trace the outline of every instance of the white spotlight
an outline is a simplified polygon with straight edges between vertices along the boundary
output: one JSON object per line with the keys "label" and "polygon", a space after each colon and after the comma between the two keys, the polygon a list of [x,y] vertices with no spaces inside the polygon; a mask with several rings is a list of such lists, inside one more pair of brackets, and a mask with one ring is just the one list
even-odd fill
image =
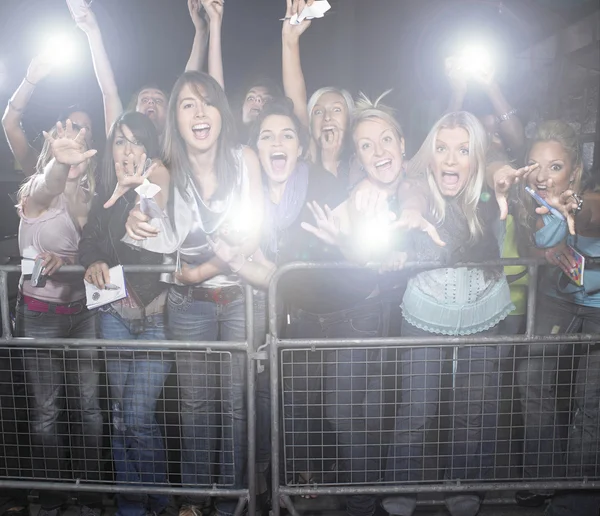
{"label": "white spotlight", "polygon": [[459,58],[460,67],[468,72],[473,73],[484,70],[490,69],[492,62],[489,51],[485,47],[472,45],[464,48]]}
{"label": "white spotlight", "polygon": [[55,34],[47,38],[42,46],[41,52],[55,67],[66,67],[72,64],[75,60],[77,53],[77,46],[76,42],[71,34],[66,32]]}

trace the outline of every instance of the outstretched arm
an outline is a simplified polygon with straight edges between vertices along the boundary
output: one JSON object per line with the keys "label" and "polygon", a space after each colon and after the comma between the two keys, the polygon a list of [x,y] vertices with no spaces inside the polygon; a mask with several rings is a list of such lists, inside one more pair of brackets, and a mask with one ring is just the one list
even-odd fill
{"label": "outstretched arm", "polygon": [[221,86],[224,90],[224,77],[222,57],[221,36],[221,32],[223,16],[223,10],[224,6],[222,0],[201,0],[203,6],[209,19],[210,32],[209,39],[208,68],[208,72]]}
{"label": "outstretched arm", "polygon": [[185,69],[185,71],[202,71],[204,65],[205,55],[208,41],[208,24],[199,0],[188,0],[188,9],[195,28],[195,34],[191,53]]}
{"label": "outstretched arm", "polygon": [[47,55],[42,54],[35,57],[30,64],[25,77],[9,101],[2,119],[3,128],[10,148],[24,175],[28,177],[35,173],[38,156],[38,152],[31,146],[21,125],[22,115],[28,104],[37,84],[51,72],[52,66]]}
{"label": "outstretched arm", "polygon": [[78,27],[85,32],[88,40],[92,56],[93,64],[98,83],[103,97],[106,135],[108,134],[112,125],[123,112],[123,106],[118,91],[113,70],[104,45],[102,35],[98,25],[94,14],[90,8],[86,6],[83,15],[75,18]]}
{"label": "outstretched arm", "polygon": [[306,86],[301,64],[300,51],[300,37],[307,30],[312,21],[304,19],[299,25],[290,25],[290,18],[295,14],[300,14],[306,5],[311,5],[314,0],[287,0],[287,8],[285,17],[282,28],[282,63],[283,83],[285,95],[293,101],[295,114],[306,127],[308,127],[309,121],[307,109],[307,97]]}

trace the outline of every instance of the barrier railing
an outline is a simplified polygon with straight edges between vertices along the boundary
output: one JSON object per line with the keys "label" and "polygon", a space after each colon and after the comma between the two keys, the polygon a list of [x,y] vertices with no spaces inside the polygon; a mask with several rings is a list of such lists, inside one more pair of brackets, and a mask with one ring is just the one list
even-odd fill
{"label": "barrier railing", "polygon": [[[454,267],[495,267],[511,265],[527,266],[529,275],[526,332],[521,335],[432,336],[380,338],[281,338],[278,331],[278,308],[281,304],[279,285],[284,276],[294,271],[360,269],[346,263],[293,263],[281,267],[273,277],[269,291],[269,331],[268,340],[270,363],[273,516],[280,516],[280,502],[293,515],[299,514],[290,497],[301,495],[395,495],[414,493],[455,493],[473,491],[498,491],[600,488],[600,452],[597,441],[595,456],[583,458],[569,442],[578,424],[571,416],[571,400],[584,405],[588,397],[588,373],[600,389],[600,360],[589,361],[588,357],[597,355],[593,344],[600,341],[600,334],[559,334],[553,330],[545,335],[535,333],[538,271],[543,262],[529,259],[505,259],[483,264],[463,263]],[[567,394],[556,393],[557,405],[540,408],[540,417],[556,421],[551,433],[570,433],[561,440],[540,436],[538,441],[511,434],[535,427],[532,413],[528,413],[528,389],[550,387],[531,383],[528,368],[540,365],[552,372],[555,368],[553,383],[568,390]],[[436,389],[440,392],[434,413],[412,415],[410,402],[401,399],[404,388],[394,384],[398,378],[420,381],[437,377]],[[457,436],[454,422],[459,418],[469,419],[481,404],[495,402],[492,413],[499,422],[492,435],[484,422],[479,436],[472,441],[468,435]],[[437,433],[423,445],[428,452],[418,452],[421,463],[414,467],[409,433],[420,431],[413,426],[416,417],[418,426],[437,419]],[[484,381],[484,396],[479,405],[469,398],[470,383]],[[499,379],[503,373],[515,377],[489,394],[487,383],[494,374]],[[419,270],[439,268],[437,263],[410,263],[404,270]],[[576,382],[559,378],[561,370],[574,377],[577,363],[582,369]],[[400,461],[408,450],[408,458],[397,467],[384,466],[385,461]],[[493,459],[492,472],[484,456],[484,446]],[[484,365],[481,374],[470,369],[475,361]],[[423,394],[425,387],[419,384],[407,390]],[[452,414],[436,408],[445,404],[453,406]],[[363,397],[357,401],[348,397],[358,390]],[[363,383],[361,388],[349,384],[354,377]],[[516,398],[523,405],[519,411],[512,408]],[[431,354],[414,358],[415,349]],[[416,369],[401,370],[409,362],[417,365]],[[484,419],[489,407],[474,416]],[[564,464],[554,459],[557,454],[566,457]],[[419,369],[419,364],[433,367],[433,371]],[[481,449],[472,449],[474,441],[480,442]],[[403,445],[404,452],[396,454],[397,447]],[[528,423],[514,424],[519,417]],[[350,440],[339,439],[344,431]],[[531,350],[542,345],[537,355]],[[352,406],[364,411],[357,415]],[[513,367],[502,367],[507,360]],[[478,456],[475,465],[471,456]]]}
{"label": "barrier railing", "polygon": [[[247,506],[249,514],[254,514],[256,507],[255,465],[256,447],[255,403],[255,378],[253,290],[246,286],[245,306],[246,322],[246,340],[242,342],[206,342],[163,340],[159,341],[119,340],[84,338],[64,339],[15,337],[12,332],[8,293],[8,274],[20,273],[20,266],[0,266],[0,306],[2,322],[2,339],[0,343],[0,359],[5,364],[0,383],[12,390],[7,397],[3,394],[4,407],[0,402],[2,431],[0,446],[3,450],[5,464],[0,465],[0,488],[18,488],[48,491],[114,493],[137,495],[141,493],[152,495],[178,495],[200,499],[211,497],[238,499],[234,514],[241,515]],[[229,364],[233,353],[245,354],[246,376],[245,382],[247,425],[246,444],[235,443],[236,435],[232,428],[221,428],[223,440],[230,438],[232,451],[237,446],[247,447],[247,482],[244,488],[232,488],[233,481],[212,482],[204,487],[184,485],[179,482],[164,482],[156,485],[150,480],[142,479],[143,484],[124,481],[104,480],[104,471],[92,479],[87,478],[86,464],[96,470],[106,469],[106,463],[112,463],[111,446],[105,442],[96,444],[100,456],[94,456],[86,442],[85,422],[81,422],[81,428],[77,431],[64,430],[62,437],[68,440],[67,447],[74,465],[76,452],[83,452],[84,458],[81,467],[71,466],[71,478],[63,479],[60,472],[50,469],[48,459],[54,452],[46,445],[41,459],[47,470],[35,470],[36,462],[27,445],[18,441],[30,432],[29,427],[33,422],[26,415],[26,393],[17,391],[19,383],[14,381],[14,376],[24,377],[25,371],[24,361],[59,357],[66,371],[71,367],[76,371],[88,359],[89,350],[96,350],[119,357],[131,352],[153,354],[160,363],[173,362],[173,354],[194,352],[202,355],[206,361],[216,363],[214,370],[224,385],[223,372],[219,373],[219,367],[233,373]],[[124,266],[125,272],[154,273],[174,272],[173,266]],[[176,405],[173,410],[163,409],[161,426],[166,430],[177,428],[181,433],[182,425],[168,423],[170,419],[177,420],[179,411]],[[68,417],[76,410],[69,406],[69,396],[67,392],[60,397]],[[225,453],[221,448],[219,460],[209,454],[211,464],[216,467],[222,466]],[[110,394],[100,398],[103,414],[109,412]],[[60,271],[66,273],[82,273],[84,269],[77,266],[65,266]],[[170,469],[177,469],[178,461],[166,460],[167,475]],[[166,440],[176,443],[181,436],[169,436],[167,431]],[[201,387],[203,379],[199,376],[190,380]],[[67,391],[71,384],[66,378],[62,387]],[[235,468],[234,459],[227,458],[228,466]],[[213,414],[217,420],[225,414],[221,405],[221,414]],[[11,426],[14,433],[12,437],[5,430]],[[172,455],[172,447],[167,445],[167,454]],[[230,389],[221,396],[232,395]],[[233,413],[227,413],[228,417],[233,420]],[[170,403],[177,404],[176,398]],[[228,457],[236,456],[231,452]]]}

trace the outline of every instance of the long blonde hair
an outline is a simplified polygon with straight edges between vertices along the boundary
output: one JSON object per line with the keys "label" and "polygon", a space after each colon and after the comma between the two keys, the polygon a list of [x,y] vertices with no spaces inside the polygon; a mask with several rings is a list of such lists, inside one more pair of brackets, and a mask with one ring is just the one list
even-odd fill
{"label": "long blonde hair", "polygon": [[470,174],[465,186],[458,196],[459,206],[466,217],[470,235],[470,241],[477,240],[483,233],[481,221],[477,210],[485,180],[487,137],[485,129],[476,117],[470,113],[463,111],[447,114],[435,123],[418,152],[411,160],[408,166],[407,175],[410,179],[425,175],[431,192],[432,200],[432,213],[437,224],[443,223],[446,215],[446,201],[435,180],[431,167],[435,150],[438,133],[443,129],[463,128],[469,133]]}
{"label": "long blonde hair", "polygon": [[[21,206],[26,197],[30,194],[31,187],[34,181],[43,173],[45,168],[53,157],[50,143],[46,140],[43,146],[37,161],[35,173],[26,179],[21,185],[17,193],[18,206]],[[85,171],[80,178],[80,184],[82,188],[86,193],[86,200],[90,200],[94,197],[96,183],[95,178],[95,172],[97,164],[96,156],[88,159],[88,164]],[[54,138],[57,138],[57,131],[55,126],[49,131],[49,135]],[[85,145],[88,151],[87,144]]]}

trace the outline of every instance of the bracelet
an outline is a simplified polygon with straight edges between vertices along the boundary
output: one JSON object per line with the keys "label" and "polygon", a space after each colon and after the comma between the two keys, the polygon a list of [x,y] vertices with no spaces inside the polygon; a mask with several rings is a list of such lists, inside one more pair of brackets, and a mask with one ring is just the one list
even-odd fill
{"label": "bracelet", "polygon": [[230,268],[233,273],[235,274],[239,273],[245,264],[246,262],[246,257],[242,254],[238,256],[241,256],[242,260],[243,260],[241,266],[236,269],[230,264]]}
{"label": "bracelet", "polygon": [[513,109],[503,114],[496,117],[497,122],[500,123],[507,121],[517,113],[518,111],[517,109]]}
{"label": "bracelet", "polygon": [[18,113],[22,113],[24,112],[24,108],[19,108],[14,105],[13,99],[9,99],[8,104],[9,108]]}
{"label": "bracelet", "polygon": [[36,85],[38,84],[31,82],[25,75],[24,80],[24,81],[28,83],[34,87],[38,86]]}

